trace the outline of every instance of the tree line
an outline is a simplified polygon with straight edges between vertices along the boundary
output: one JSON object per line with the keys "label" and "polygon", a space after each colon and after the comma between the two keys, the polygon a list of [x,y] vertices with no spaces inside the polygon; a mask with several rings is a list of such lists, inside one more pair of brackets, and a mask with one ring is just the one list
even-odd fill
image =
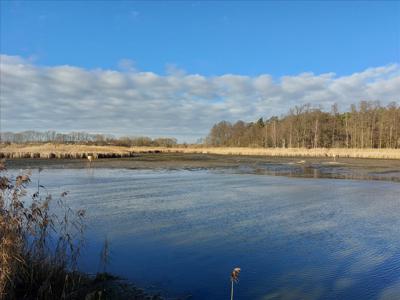
{"label": "tree line", "polygon": [[19,133],[7,132],[0,133],[1,142],[6,143],[15,143],[19,144],[32,143],[46,143],[69,144],[78,144],[101,145],[109,145],[133,147],[134,146],[172,147],[178,144],[176,138],[155,138],[153,139],[149,137],[116,137],[112,135],[100,134],[94,134],[83,132],[60,133],[55,131],[46,131],[42,132],[38,131],[24,131]]}
{"label": "tree line", "polygon": [[215,146],[238,147],[266,147],[301,148],[331,148],[335,147],[342,148],[400,148],[400,106],[393,102],[384,107],[377,101],[362,101],[356,105],[352,104],[349,111],[340,112],[337,104],[332,105],[330,111],[325,111],[320,108],[313,107],[309,104],[294,107],[286,114],[280,117],[274,116],[266,120],[262,118],[254,122],[247,123],[240,120],[235,123],[223,121],[214,125],[205,141],[207,145]]}

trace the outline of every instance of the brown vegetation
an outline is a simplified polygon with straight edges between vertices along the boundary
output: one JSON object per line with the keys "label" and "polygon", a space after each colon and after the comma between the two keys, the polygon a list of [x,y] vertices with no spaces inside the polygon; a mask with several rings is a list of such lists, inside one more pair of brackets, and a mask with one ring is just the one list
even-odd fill
{"label": "brown vegetation", "polygon": [[[42,195],[44,187],[38,183],[37,188],[32,195],[28,195],[26,188],[30,181],[30,174],[22,174],[13,179],[7,176],[4,164],[0,161],[0,299],[27,299],[68,299],[72,300],[79,299],[95,300],[116,299],[146,299],[161,300],[161,296],[148,296],[142,290],[121,281],[117,278],[106,273],[98,273],[95,277],[79,272],[77,268],[78,259],[83,243],[84,218],[85,212],[81,210],[73,210],[68,207],[65,200],[68,192],[63,192],[57,200],[53,200],[50,194]],[[57,213],[53,212],[52,205],[56,206]]]}
{"label": "brown vegetation", "polygon": [[41,144],[35,145],[10,144],[12,145],[3,145],[0,149],[0,158],[18,158],[71,159],[86,159],[91,155],[93,159],[112,158],[121,158],[134,157],[141,153],[179,153],[202,154],[239,155],[272,156],[270,157],[331,157],[332,159],[340,157],[353,158],[397,159],[400,159],[400,149],[370,149],[366,148],[362,149],[356,148],[349,149],[345,148],[314,148],[310,149],[304,148],[271,148],[229,147],[210,147],[202,146],[180,147],[133,147],[111,146],[73,145]]}
{"label": "brown vegetation", "polygon": [[30,181],[29,174],[23,174],[18,176],[13,180],[6,175],[4,164],[1,163],[0,192],[0,298],[15,299],[58,299],[65,298],[75,292],[77,287],[81,285],[85,278],[75,270],[83,240],[83,222],[84,210],[72,211],[66,204],[65,199],[67,192],[62,193],[54,203],[60,210],[60,214],[56,215],[51,212],[50,207],[54,201],[48,193],[42,196],[42,187],[38,182],[38,188],[31,196],[27,195],[26,188]]}

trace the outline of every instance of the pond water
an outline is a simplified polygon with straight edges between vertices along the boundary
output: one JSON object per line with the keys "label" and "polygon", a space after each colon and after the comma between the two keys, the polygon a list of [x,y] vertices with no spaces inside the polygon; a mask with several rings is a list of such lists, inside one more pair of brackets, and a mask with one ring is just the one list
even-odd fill
{"label": "pond water", "polygon": [[168,298],[193,296],[189,299],[230,299],[230,271],[235,267],[242,267],[239,283],[235,285],[235,299],[400,299],[400,184],[395,182],[328,179],[292,178],[207,170],[172,170],[78,169],[50,169],[42,171],[40,180],[53,194],[69,191],[68,201],[73,208],[86,208],[88,217],[87,246],[82,258],[82,269],[89,272],[96,272],[99,267],[99,255],[105,236],[109,240],[111,252],[110,261],[107,270],[125,277],[149,291],[160,291]]}

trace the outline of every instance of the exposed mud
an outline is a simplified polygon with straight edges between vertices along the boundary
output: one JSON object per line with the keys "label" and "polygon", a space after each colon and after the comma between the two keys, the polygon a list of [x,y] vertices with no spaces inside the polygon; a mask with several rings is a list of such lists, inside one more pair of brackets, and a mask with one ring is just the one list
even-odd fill
{"label": "exposed mud", "polygon": [[137,169],[218,169],[231,172],[297,177],[324,178],[356,179],[393,181],[400,182],[400,160],[361,159],[347,158],[339,158],[334,161],[330,158],[282,158],[274,157],[198,154],[168,153],[142,153],[130,158],[98,159],[91,162],[84,159],[12,159],[6,161],[8,169],[35,169],[40,168],[114,168]]}

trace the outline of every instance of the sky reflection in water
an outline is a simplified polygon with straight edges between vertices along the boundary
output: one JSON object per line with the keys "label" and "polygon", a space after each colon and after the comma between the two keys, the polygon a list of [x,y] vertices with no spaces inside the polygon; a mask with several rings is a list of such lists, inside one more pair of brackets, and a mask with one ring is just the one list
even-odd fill
{"label": "sky reflection in water", "polygon": [[43,171],[41,181],[54,195],[65,190],[71,191],[68,200],[73,207],[88,209],[88,241],[82,264],[85,270],[94,272],[98,269],[100,248],[105,237],[109,239],[111,247],[111,263],[108,270],[128,278],[143,287],[162,291],[167,297],[192,295],[194,299],[229,299],[229,274],[232,268],[238,266],[242,268],[241,279],[234,292],[238,299],[395,299],[400,297],[400,184],[392,182],[292,178],[247,174],[236,174],[203,170],[193,171],[114,170],[108,169],[83,170],[62,169]]}

